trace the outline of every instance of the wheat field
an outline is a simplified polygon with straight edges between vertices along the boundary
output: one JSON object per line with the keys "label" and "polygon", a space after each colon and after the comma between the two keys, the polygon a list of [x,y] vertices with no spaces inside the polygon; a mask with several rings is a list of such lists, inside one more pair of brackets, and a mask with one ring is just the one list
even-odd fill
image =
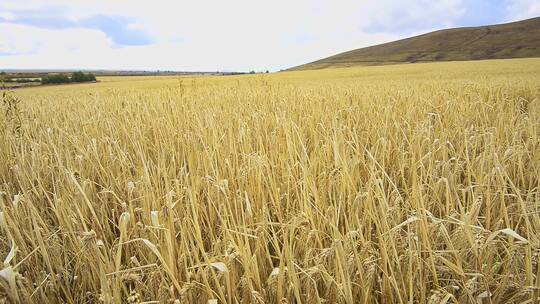
{"label": "wheat field", "polygon": [[93,84],[40,87],[3,93],[0,125],[0,259],[4,261],[0,275],[0,303],[522,303],[540,302],[540,59],[510,60],[404,65],[222,77],[110,77]]}

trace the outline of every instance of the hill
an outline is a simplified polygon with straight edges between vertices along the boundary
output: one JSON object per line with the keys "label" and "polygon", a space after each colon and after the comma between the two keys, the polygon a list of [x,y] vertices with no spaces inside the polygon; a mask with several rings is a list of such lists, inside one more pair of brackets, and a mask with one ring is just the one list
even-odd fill
{"label": "hill", "polygon": [[441,30],[401,40],[369,47],[353,50],[290,69],[291,70],[304,70],[369,65],[375,65],[424,62],[473,60],[540,57],[540,17],[504,24],[474,27],[457,28]]}

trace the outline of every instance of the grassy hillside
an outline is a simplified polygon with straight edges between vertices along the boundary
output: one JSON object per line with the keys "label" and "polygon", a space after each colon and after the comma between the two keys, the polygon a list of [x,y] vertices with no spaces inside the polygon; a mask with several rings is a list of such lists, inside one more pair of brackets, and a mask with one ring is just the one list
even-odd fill
{"label": "grassy hillside", "polygon": [[293,68],[290,70],[320,69],[325,68],[404,63],[493,59],[540,57],[540,17],[506,24],[476,27],[461,28],[442,30],[410,38],[375,46],[357,49]]}
{"label": "grassy hillside", "polygon": [[540,58],[365,67],[244,76],[176,78],[109,78],[94,84],[29,88],[8,94],[0,104],[0,262],[0,303],[157,303],[176,304],[241,303],[535,303],[540,291],[540,147]]}

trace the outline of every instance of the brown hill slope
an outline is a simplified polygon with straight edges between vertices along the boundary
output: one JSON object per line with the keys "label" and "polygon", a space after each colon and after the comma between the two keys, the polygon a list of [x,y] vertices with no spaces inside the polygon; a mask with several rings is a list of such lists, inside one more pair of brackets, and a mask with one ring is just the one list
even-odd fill
{"label": "brown hill slope", "polygon": [[300,70],[330,68],[367,65],[375,65],[405,63],[446,61],[516,58],[535,57],[540,57],[540,17],[499,25],[460,28],[441,30],[405,39],[379,45],[358,49],[343,53],[290,69],[292,70]]}

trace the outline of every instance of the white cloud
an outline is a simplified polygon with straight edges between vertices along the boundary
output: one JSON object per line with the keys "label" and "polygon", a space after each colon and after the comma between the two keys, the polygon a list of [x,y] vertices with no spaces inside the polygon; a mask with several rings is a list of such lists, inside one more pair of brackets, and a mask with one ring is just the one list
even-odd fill
{"label": "white cloud", "polygon": [[531,18],[540,16],[540,0],[510,0],[507,9],[507,17],[508,21],[513,21]]}
{"label": "white cloud", "polygon": [[430,0],[402,1],[383,0],[379,1],[368,1],[365,6],[366,16],[364,25],[382,30],[386,29],[393,30],[397,30],[401,29],[405,31],[428,29],[453,26],[458,19],[465,14],[466,8],[466,3],[461,0],[440,0],[436,1]]}
{"label": "white cloud", "polygon": [[[267,1],[241,0],[220,1],[216,0],[183,1],[161,0],[144,1],[122,0],[95,0],[91,1],[75,0],[2,0],[0,4],[0,18],[4,17],[4,23],[0,25],[0,68],[86,68],[206,70],[259,70],[284,68],[308,62],[341,52],[365,46],[372,45],[439,28],[454,26],[467,9],[465,0],[412,1],[390,0],[371,1],[367,0],[298,0],[294,1],[282,0]],[[61,14],[63,19],[80,20],[98,15],[129,17],[130,22],[127,28],[143,31],[152,37],[152,44],[147,45],[118,47],[100,30],[80,28],[45,30],[28,25],[17,25],[9,23],[26,11],[44,13],[51,10]],[[533,15],[538,8],[538,1],[513,0],[512,10],[522,13],[526,11]]]}
{"label": "white cloud", "polygon": [[85,51],[101,51],[109,49],[113,44],[111,40],[102,32],[97,30],[83,29],[64,29],[60,30],[42,29],[36,27],[24,25],[7,23],[0,23],[0,53],[15,55],[19,54],[24,55],[38,54],[43,55],[74,53]]}
{"label": "white cloud", "polygon": [[0,18],[10,21],[15,20],[15,18],[16,18],[14,14],[10,12],[0,12]]}

